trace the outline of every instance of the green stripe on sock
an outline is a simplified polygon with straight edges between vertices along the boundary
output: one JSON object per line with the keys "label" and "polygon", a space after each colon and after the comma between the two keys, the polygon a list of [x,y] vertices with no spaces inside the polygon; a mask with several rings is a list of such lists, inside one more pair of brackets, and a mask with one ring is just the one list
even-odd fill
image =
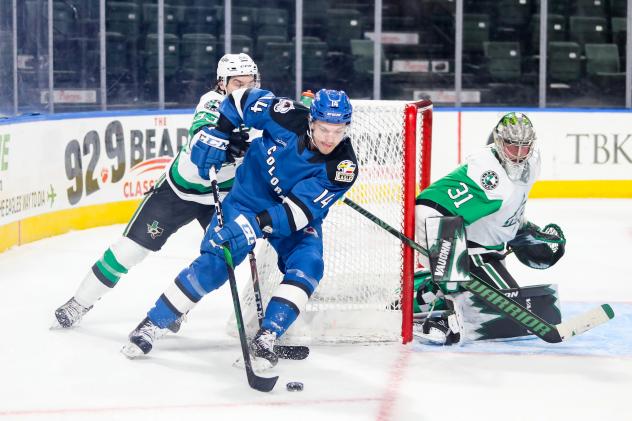
{"label": "green stripe on sock", "polygon": [[100,261],[96,262],[97,267],[104,277],[114,284],[116,284],[120,278],[120,276],[118,276],[111,272],[108,267],[103,264],[101,259]]}
{"label": "green stripe on sock", "polygon": [[128,270],[122,264],[117,261],[115,256],[109,247],[105,253],[104,252],[103,260],[107,266],[111,268],[115,271],[119,273],[119,278],[123,274],[127,274]]}

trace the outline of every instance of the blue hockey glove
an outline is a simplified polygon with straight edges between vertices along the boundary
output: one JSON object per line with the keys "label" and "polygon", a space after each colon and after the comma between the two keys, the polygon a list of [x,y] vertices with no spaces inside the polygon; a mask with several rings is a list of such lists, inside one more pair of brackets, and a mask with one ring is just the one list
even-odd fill
{"label": "blue hockey glove", "polygon": [[229,142],[228,140],[218,137],[211,133],[212,129],[208,127],[204,127],[193,136],[194,143],[191,150],[191,160],[198,168],[198,174],[204,179],[209,180],[209,172],[212,166],[218,172],[226,159],[226,152]]}
{"label": "blue hockey glove", "polygon": [[219,247],[224,244],[228,245],[233,254],[239,254],[247,252],[249,248],[255,244],[257,238],[262,237],[262,232],[254,217],[251,220],[242,213],[236,217],[234,221],[230,221],[226,222],[223,228],[216,227],[215,231],[211,235],[210,242],[215,247]]}

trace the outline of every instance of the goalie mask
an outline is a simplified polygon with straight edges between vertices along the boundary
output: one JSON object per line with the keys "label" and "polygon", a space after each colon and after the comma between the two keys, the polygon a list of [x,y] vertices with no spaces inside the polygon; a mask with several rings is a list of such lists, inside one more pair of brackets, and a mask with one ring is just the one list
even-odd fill
{"label": "goalie mask", "polygon": [[514,181],[520,180],[525,174],[528,167],[528,162],[533,154],[535,146],[536,135],[531,122],[527,116],[521,113],[512,112],[503,116],[493,130],[494,147],[510,179]]}
{"label": "goalie mask", "polygon": [[260,77],[256,63],[252,59],[249,55],[242,53],[238,54],[227,54],[222,57],[218,63],[217,72],[217,82],[222,82],[225,88],[231,77],[252,75],[254,77],[255,87],[260,88]]}

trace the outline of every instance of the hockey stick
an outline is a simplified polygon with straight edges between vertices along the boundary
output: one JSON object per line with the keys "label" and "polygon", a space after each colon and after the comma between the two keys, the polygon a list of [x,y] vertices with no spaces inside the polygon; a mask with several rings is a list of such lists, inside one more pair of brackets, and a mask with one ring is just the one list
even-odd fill
{"label": "hockey stick", "polygon": [[[249,385],[254,389],[267,392],[273,389],[278,379],[278,376],[268,378],[259,376],[254,373],[247,342],[238,292],[232,256],[229,247],[225,245],[222,247],[224,255],[233,302],[236,320],[243,356],[245,368]],[[217,181],[216,173],[212,167],[209,173],[215,205],[215,210],[219,228],[224,227],[224,221],[222,208],[220,203],[219,190]]]}
{"label": "hockey stick", "polygon": [[[261,327],[264,314],[259,279],[254,251],[250,251],[249,254],[249,258],[256,308],[259,327]],[[279,358],[297,360],[302,360],[308,357],[310,349],[306,346],[278,345],[274,345],[273,351]]]}
{"label": "hockey stick", "polygon": [[[489,285],[477,279],[460,283],[463,287],[486,302],[489,306],[534,334],[543,340],[550,343],[558,343],[585,332],[597,326],[606,322],[614,317],[614,312],[609,304],[604,304],[556,325],[547,322],[512,299],[503,295],[496,287]],[[344,197],[343,202],[417,251],[426,254],[427,252],[417,243],[350,199]]]}

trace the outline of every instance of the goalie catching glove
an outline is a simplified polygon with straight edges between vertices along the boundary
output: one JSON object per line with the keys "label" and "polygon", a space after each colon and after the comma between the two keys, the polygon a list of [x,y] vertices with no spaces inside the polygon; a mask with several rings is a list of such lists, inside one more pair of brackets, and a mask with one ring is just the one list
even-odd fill
{"label": "goalie catching glove", "polygon": [[549,224],[541,229],[533,223],[528,222],[518,230],[515,238],[507,243],[508,248],[513,251],[519,261],[529,267],[536,269],[545,269],[552,266],[564,255],[566,239],[561,228],[555,224]]}

